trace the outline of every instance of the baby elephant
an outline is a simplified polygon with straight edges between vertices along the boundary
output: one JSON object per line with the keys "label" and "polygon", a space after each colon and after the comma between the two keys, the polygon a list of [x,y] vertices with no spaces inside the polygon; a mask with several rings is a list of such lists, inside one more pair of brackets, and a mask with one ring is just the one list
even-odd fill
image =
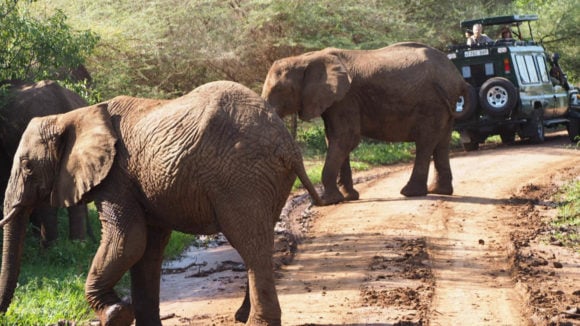
{"label": "baby elephant", "polygon": [[[297,175],[313,197],[315,203],[321,201],[305,173],[300,151],[279,117],[256,93],[236,83],[221,81],[207,84],[176,100],[153,100],[120,96],[109,101],[63,114],[33,119],[26,130],[16,154],[4,204],[4,251],[0,281],[0,311],[6,311],[14,293],[20,268],[25,228],[31,208],[46,200],[56,207],[95,201],[102,225],[102,239],[86,280],[86,297],[104,325],[129,325],[136,318],[136,325],[161,325],[159,313],[160,277],[163,251],[173,230],[195,234],[212,234],[222,231],[246,263],[249,284],[247,298],[235,316],[249,324],[280,325],[281,312],[273,278],[272,250],[274,237],[273,229]],[[122,301],[113,288],[127,270],[131,275],[132,306]]]}

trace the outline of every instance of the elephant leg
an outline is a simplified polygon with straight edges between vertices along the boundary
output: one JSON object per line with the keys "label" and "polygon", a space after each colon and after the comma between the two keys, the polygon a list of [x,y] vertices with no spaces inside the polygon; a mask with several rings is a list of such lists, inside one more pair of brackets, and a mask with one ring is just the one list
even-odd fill
{"label": "elephant leg", "polygon": [[[249,207],[245,204],[244,209],[236,209],[234,204],[228,210],[232,213],[222,214],[218,213],[220,223],[223,233],[231,244],[238,252],[244,261],[248,272],[248,285],[250,309],[246,322],[247,325],[281,325],[281,311],[275,287],[275,283],[273,270],[272,253],[274,242],[274,223],[269,223],[275,220],[273,216],[265,216],[263,207],[255,206]],[[236,315],[242,320],[245,314],[244,303]],[[254,221],[255,223],[240,225],[240,221]],[[251,215],[243,216],[243,212],[251,212]],[[264,202],[258,205],[266,205]]]}
{"label": "elephant leg", "polygon": [[94,258],[86,281],[85,290],[86,297],[90,305],[98,315],[102,325],[130,325],[135,317],[131,305],[122,301],[114,291],[114,287],[125,273],[142,258],[145,251],[147,239],[147,232],[142,212],[134,205],[131,209],[129,202],[123,205],[107,203],[98,204],[98,206],[102,227],[102,235],[100,245]]}
{"label": "elephant leg", "polygon": [[131,269],[131,296],[136,318],[136,326],[145,325],[161,325],[159,307],[159,300],[161,269],[164,249],[168,242],[171,234],[171,230],[148,226],[147,231],[147,245],[143,257]]}
{"label": "elephant leg", "polygon": [[401,191],[401,194],[408,197],[417,196],[423,196],[427,195],[427,184],[430,161],[435,145],[431,145],[432,141],[426,140],[421,141],[417,140],[416,143],[416,152],[414,164],[411,176],[408,182]]}
{"label": "elephant leg", "polygon": [[88,215],[88,211],[86,205],[79,205],[77,206],[72,206],[67,208],[68,212],[69,220],[69,240],[85,240],[86,236],[86,232]]}
{"label": "elephant leg", "polygon": [[324,186],[324,192],[321,199],[327,204],[332,204],[348,200],[357,200],[359,196],[358,192],[354,190],[349,157],[350,151],[358,145],[358,141],[351,144],[340,143],[335,141],[329,141],[328,151],[322,173],[322,182]]}
{"label": "elephant leg", "polygon": [[56,241],[58,237],[58,219],[57,217],[58,209],[51,207],[47,204],[43,204],[33,210],[30,219],[40,232],[39,234],[40,238],[41,247],[46,248],[50,247]]}
{"label": "elephant leg", "polygon": [[449,195],[453,195],[452,176],[449,155],[449,151],[451,136],[451,131],[449,131],[441,142],[438,143],[433,153],[433,158],[435,170],[435,175],[434,182],[429,185],[428,192],[436,194]]}
{"label": "elephant leg", "polygon": [[[324,186],[324,192],[321,199],[327,204],[337,203],[346,200],[353,200],[358,199],[358,193],[354,190],[353,185],[349,157],[350,153],[359,143],[361,139],[360,132],[360,122],[357,114],[352,114],[344,113],[342,108],[336,108],[330,112],[342,112],[345,114],[336,114],[326,113],[322,115],[324,123],[328,146],[325,162],[322,173],[322,182]],[[343,192],[339,191],[339,185]]]}
{"label": "elephant leg", "polygon": [[340,190],[344,197],[346,201],[359,200],[359,193],[354,189],[352,177],[352,173],[349,156],[347,156],[341,167],[339,176],[338,183],[340,187]]}
{"label": "elephant leg", "polygon": [[339,173],[339,169],[344,161],[345,157],[344,153],[337,148],[337,146],[329,146],[326,157],[324,166],[322,172],[322,183],[324,187],[324,191],[321,197],[324,203],[328,204],[332,204],[344,201],[344,197],[337,185],[337,178]]}

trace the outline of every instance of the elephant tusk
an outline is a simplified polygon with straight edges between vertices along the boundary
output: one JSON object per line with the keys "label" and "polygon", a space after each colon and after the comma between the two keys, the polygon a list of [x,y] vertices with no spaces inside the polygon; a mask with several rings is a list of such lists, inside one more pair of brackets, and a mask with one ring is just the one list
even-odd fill
{"label": "elephant tusk", "polygon": [[20,208],[16,207],[14,207],[8,214],[5,218],[0,221],[0,227],[2,227],[2,228],[14,218],[21,210]]}

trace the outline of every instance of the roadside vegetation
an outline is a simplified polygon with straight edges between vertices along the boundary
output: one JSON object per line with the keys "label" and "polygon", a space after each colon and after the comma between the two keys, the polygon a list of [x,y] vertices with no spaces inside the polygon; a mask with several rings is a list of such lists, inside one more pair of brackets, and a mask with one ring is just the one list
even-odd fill
{"label": "roadside vegetation", "polygon": [[[0,81],[55,79],[85,97],[91,104],[120,95],[167,98],[179,96],[206,82],[222,79],[237,81],[259,92],[264,78],[272,62],[279,58],[331,46],[354,49],[371,49],[406,40],[423,42],[444,51],[449,44],[464,42],[463,32],[459,28],[459,21],[492,15],[538,13],[541,19],[535,25],[536,37],[552,52],[559,52],[562,57],[560,63],[572,82],[580,80],[580,48],[576,45],[580,22],[580,9],[575,0],[479,0],[464,4],[431,0],[420,1],[296,0],[202,0],[110,1],[106,3],[87,0],[0,0]],[[67,239],[67,220],[63,214],[60,218],[60,238],[52,248],[41,250],[32,228],[26,242],[21,276],[14,300],[7,314],[0,316],[0,325],[53,325],[60,320],[75,320],[79,326],[85,324],[94,316],[84,298],[84,281],[98,242],[72,242]],[[414,143],[386,143],[364,140],[352,154],[351,163],[354,170],[370,169],[375,166],[410,161],[414,155]],[[312,123],[297,122],[296,139],[302,146],[309,177],[319,184],[326,147],[323,127],[319,120]],[[565,189],[561,223],[578,227],[579,187],[578,183]],[[166,258],[176,257],[196,239],[192,236],[174,232],[166,252]],[[90,219],[96,234],[100,235],[100,225],[93,206]],[[79,78],[74,72],[81,66],[87,69],[90,78]],[[452,147],[460,148],[458,135],[454,133]],[[0,107],[2,103],[2,87],[0,87]],[[565,243],[579,243],[577,238]],[[129,286],[126,279],[120,286]]]}
{"label": "roadside vegetation", "polygon": [[559,241],[563,246],[570,247],[578,253],[580,253],[580,180],[574,180],[561,189],[559,193],[556,196],[556,202],[558,206],[558,215],[551,223],[554,231],[550,242]]}

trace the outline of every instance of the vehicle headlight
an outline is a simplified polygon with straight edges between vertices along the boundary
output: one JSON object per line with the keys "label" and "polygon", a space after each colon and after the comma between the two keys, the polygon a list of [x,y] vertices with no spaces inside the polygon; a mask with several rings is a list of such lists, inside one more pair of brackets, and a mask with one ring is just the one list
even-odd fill
{"label": "vehicle headlight", "polygon": [[455,59],[457,58],[457,54],[455,53],[449,53],[451,54],[447,54],[449,60],[450,59]]}
{"label": "vehicle headlight", "polygon": [[501,47],[497,49],[497,53],[507,53],[507,48],[505,47]]}

